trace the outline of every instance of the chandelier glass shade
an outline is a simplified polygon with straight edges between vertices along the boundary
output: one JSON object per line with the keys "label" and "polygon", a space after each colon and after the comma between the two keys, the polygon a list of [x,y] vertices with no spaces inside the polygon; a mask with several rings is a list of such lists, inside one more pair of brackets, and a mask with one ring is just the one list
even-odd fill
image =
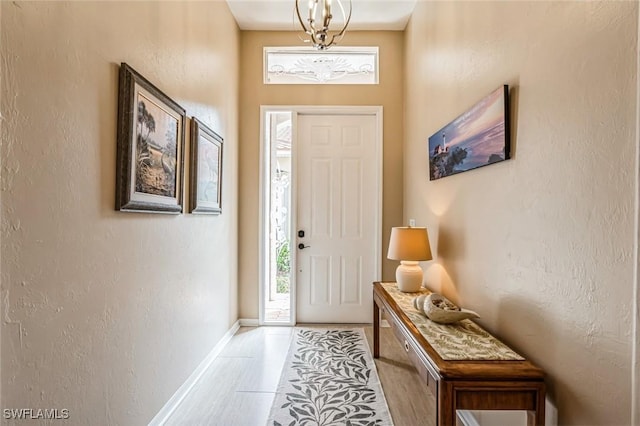
{"label": "chandelier glass shade", "polygon": [[[351,18],[352,7],[351,0],[348,0],[348,14],[343,4],[343,0],[295,0],[295,11],[299,22],[303,30],[308,37],[301,38],[305,43],[309,43],[319,50],[324,50],[337,43],[344,35]],[[334,4],[339,9],[344,25],[341,29],[335,31],[330,29],[331,22],[334,17]],[[303,14],[308,17],[303,19]]]}

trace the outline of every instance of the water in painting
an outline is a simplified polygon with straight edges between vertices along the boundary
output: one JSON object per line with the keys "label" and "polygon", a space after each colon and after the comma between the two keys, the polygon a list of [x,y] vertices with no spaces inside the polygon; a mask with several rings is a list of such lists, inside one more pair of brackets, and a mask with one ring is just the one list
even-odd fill
{"label": "water in painting", "polygon": [[480,101],[469,110],[441,129],[429,138],[430,179],[434,180],[508,159],[509,153],[508,119],[506,115],[508,86],[503,86]]}

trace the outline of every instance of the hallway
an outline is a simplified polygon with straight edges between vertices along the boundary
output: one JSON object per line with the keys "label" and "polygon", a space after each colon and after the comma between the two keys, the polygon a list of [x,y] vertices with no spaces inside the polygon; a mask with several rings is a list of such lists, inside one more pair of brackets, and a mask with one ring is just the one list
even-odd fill
{"label": "hallway", "polygon": [[[170,418],[166,425],[206,425],[261,426],[266,424],[290,343],[293,327],[261,327],[255,328],[243,327],[233,337],[199,382]],[[375,361],[378,372],[393,420],[396,425],[429,425],[428,419],[434,417],[435,405],[426,397],[428,390],[420,381],[419,377],[390,328],[381,328],[381,358]],[[371,348],[372,342],[372,326],[363,327]]]}

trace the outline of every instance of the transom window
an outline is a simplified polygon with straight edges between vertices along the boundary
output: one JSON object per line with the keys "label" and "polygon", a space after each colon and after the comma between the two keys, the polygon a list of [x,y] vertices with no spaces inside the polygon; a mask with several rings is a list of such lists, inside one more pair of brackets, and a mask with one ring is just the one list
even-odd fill
{"label": "transom window", "polygon": [[264,47],[264,84],[378,84],[378,47],[342,47],[338,46],[326,51],[318,51],[311,48],[287,47]]}

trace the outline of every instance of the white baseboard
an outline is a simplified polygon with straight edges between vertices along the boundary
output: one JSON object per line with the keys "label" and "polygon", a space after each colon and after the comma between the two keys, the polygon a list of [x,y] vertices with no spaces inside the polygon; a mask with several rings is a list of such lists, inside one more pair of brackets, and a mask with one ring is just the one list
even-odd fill
{"label": "white baseboard", "polygon": [[247,327],[259,327],[260,325],[259,320],[257,319],[239,319],[239,322],[240,326]]}
{"label": "white baseboard", "polygon": [[462,424],[464,426],[480,426],[477,420],[471,411],[467,410],[457,410],[457,414],[458,418]]}
{"label": "white baseboard", "polygon": [[205,372],[220,353],[232,337],[238,330],[242,321],[238,319],[224,335],[211,351],[188,378],[180,387],[150,422],[148,426],[159,426],[164,425],[179,405],[189,393],[194,386],[201,378]]}

